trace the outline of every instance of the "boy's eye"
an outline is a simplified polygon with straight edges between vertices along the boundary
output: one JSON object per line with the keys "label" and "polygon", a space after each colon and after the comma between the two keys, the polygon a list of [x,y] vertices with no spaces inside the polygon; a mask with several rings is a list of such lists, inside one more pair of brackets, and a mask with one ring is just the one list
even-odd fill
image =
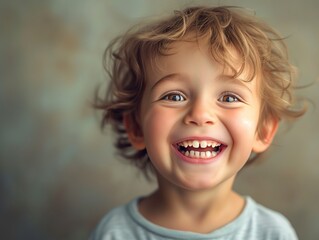
{"label": "boy's eye", "polygon": [[234,102],[238,102],[240,101],[238,97],[232,94],[223,94],[218,100],[221,102],[231,103]]}
{"label": "boy's eye", "polygon": [[184,96],[178,93],[171,93],[166,95],[161,99],[169,101],[176,101],[176,102],[180,101],[184,101],[186,100]]}

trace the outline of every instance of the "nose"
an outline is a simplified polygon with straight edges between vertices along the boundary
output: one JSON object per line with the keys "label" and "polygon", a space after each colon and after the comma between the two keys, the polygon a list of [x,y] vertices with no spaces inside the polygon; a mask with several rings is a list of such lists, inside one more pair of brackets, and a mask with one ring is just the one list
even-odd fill
{"label": "nose", "polygon": [[214,106],[213,106],[203,99],[199,99],[195,101],[194,101],[189,108],[187,114],[185,115],[184,122],[188,125],[198,125],[196,126],[213,125],[216,121],[216,117],[214,109]]}

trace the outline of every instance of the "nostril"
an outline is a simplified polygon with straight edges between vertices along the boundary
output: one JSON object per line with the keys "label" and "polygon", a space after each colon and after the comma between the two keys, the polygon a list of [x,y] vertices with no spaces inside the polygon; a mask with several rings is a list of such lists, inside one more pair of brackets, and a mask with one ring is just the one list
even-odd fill
{"label": "nostril", "polygon": [[212,121],[207,121],[206,124],[211,124],[211,125],[215,123]]}
{"label": "nostril", "polygon": [[196,121],[192,120],[186,123],[188,123],[189,124],[201,126],[202,125],[213,125],[214,123],[214,121]]}

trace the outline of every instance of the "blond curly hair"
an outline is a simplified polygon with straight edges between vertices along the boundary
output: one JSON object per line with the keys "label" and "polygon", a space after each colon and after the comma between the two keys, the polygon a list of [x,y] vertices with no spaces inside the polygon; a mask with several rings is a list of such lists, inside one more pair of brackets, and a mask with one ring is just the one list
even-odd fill
{"label": "blond curly hair", "polygon": [[[280,120],[295,119],[301,116],[306,110],[304,106],[296,110],[293,95],[295,74],[294,67],[289,63],[286,46],[282,38],[277,32],[248,11],[235,7],[191,7],[181,11],[174,11],[173,15],[142,26],[136,26],[123,35],[113,40],[107,48],[104,54],[104,66],[111,80],[105,94],[101,97],[96,93],[94,108],[102,110],[103,114],[101,125],[102,129],[109,122],[117,134],[116,146],[123,157],[131,161],[146,173],[153,167],[145,150],[138,151],[133,148],[128,138],[123,122],[123,117],[126,113],[133,122],[137,129],[139,128],[138,113],[146,82],[146,64],[155,64],[154,58],[167,54],[171,43],[183,40],[196,41],[202,38],[209,39],[211,53],[214,60],[232,70],[235,76],[239,75],[248,67],[250,71],[250,80],[259,74],[261,81],[259,90],[261,98],[260,120],[257,129],[260,138],[263,139],[262,125],[270,116]],[[236,50],[242,61],[239,70],[232,60],[232,49]],[[254,160],[259,157],[255,155]]]}

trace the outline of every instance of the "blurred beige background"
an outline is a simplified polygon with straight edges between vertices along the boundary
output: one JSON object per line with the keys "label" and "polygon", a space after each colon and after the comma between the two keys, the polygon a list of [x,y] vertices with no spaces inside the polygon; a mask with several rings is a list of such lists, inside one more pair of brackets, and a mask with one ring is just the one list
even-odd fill
{"label": "blurred beige background", "polygon": [[[300,69],[300,84],[307,84],[319,79],[319,1],[314,0],[222,1],[118,0],[98,1],[70,0],[22,1],[0,1],[0,62],[0,111],[0,122],[1,126],[0,145],[0,239],[86,239],[98,220],[112,207],[125,202],[138,195],[149,193],[155,187],[155,183],[149,183],[132,167],[117,159],[112,148],[112,133],[109,129],[102,134],[99,129],[98,116],[90,107],[95,87],[104,81],[105,75],[102,68],[101,60],[103,51],[108,42],[133,24],[151,16],[169,13],[190,3],[229,5],[238,5],[254,9],[257,15],[267,21],[286,36],[293,63]],[[319,109],[319,83],[299,91],[299,95],[310,98],[316,105],[288,131],[283,131],[277,138],[271,156],[261,164],[247,168],[240,175],[235,187],[243,194],[251,195],[258,201],[285,214],[296,228],[300,239],[319,239],[319,187]]]}

